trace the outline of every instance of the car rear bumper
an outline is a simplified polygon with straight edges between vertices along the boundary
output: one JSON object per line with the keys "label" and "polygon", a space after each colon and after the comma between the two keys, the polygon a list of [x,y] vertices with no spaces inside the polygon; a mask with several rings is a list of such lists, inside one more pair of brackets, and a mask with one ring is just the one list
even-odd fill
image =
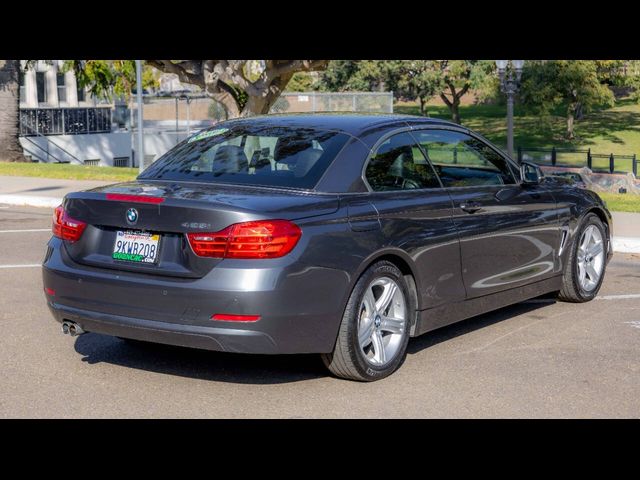
{"label": "car rear bumper", "polygon": [[[72,262],[59,238],[49,241],[50,249],[43,264],[43,282],[50,311],[58,322],[68,320],[78,323],[85,331],[154,342],[221,351],[268,354],[295,353],[327,353],[333,349],[349,287],[349,276],[339,270],[301,265],[296,262],[264,264],[264,268],[238,268],[238,263],[223,261],[201,279],[172,278],[92,267]],[[261,315],[256,322],[215,321],[211,319],[212,314]]]}
{"label": "car rear bumper", "polygon": [[219,351],[266,354],[273,353],[284,353],[289,349],[281,345],[283,341],[291,346],[291,339],[280,339],[280,345],[266,332],[236,328],[206,327],[155,321],[84,310],[49,302],[48,306],[54,317],[60,323],[66,320],[75,322],[81,326],[84,331],[165,344]]}

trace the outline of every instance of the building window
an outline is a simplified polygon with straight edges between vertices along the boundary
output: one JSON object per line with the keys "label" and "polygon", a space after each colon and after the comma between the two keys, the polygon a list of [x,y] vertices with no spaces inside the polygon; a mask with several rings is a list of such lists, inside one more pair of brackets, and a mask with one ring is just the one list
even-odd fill
{"label": "building window", "polygon": [[46,92],[46,83],[45,72],[36,72],[37,96],[38,103],[47,103]]}
{"label": "building window", "polygon": [[77,98],[78,102],[82,102],[86,101],[85,92],[84,88],[79,86],[78,85],[77,92]]}
{"label": "building window", "polygon": [[59,102],[66,102],[67,100],[66,93],[65,74],[63,73],[57,73],[56,78],[57,81],[58,99]]}
{"label": "building window", "polygon": [[25,72],[20,70],[19,75],[19,87],[20,89],[19,93],[20,97],[20,102],[24,103],[27,99],[26,98],[25,77]]}

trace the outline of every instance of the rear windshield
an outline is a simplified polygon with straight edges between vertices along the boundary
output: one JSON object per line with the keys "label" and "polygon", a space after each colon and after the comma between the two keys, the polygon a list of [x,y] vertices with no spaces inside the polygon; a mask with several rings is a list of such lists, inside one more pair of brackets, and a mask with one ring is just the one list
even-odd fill
{"label": "rear windshield", "polygon": [[200,132],[181,143],[166,153],[145,170],[138,178],[146,179],[198,181],[216,183],[245,184],[310,189],[316,185],[324,172],[348,139],[348,134],[304,128],[280,127],[260,127],[243,125],[231,126],[225,127],[216,127]]}

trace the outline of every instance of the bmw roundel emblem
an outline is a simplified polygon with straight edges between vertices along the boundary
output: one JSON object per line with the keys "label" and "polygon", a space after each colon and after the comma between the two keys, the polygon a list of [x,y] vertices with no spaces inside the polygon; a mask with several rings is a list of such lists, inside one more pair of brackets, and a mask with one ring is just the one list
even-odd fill
{"label": "bmw roundel emblem", "polygon": [[136,224],[138,219],[138,211],[134,208],[129,208],[126,213],[126,219],[129,224]]}

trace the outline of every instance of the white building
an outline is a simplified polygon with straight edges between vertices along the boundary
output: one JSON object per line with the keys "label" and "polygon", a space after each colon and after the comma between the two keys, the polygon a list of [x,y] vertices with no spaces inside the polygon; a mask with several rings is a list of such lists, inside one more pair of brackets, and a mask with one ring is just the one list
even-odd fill
{"label": "white building", "polygon": [[33,161],[126,166],[131,165],[132,149],[130,131],[117,131],[117,125],[113,124],[113,103],[95,98],[77,85],[74,71],[62,72],[63,60],[46,61],[39,60],[31,68],[25,69],[26,61],[22,61],[22,71],[20,77],[20,141],[26,156],[31,157]]}

